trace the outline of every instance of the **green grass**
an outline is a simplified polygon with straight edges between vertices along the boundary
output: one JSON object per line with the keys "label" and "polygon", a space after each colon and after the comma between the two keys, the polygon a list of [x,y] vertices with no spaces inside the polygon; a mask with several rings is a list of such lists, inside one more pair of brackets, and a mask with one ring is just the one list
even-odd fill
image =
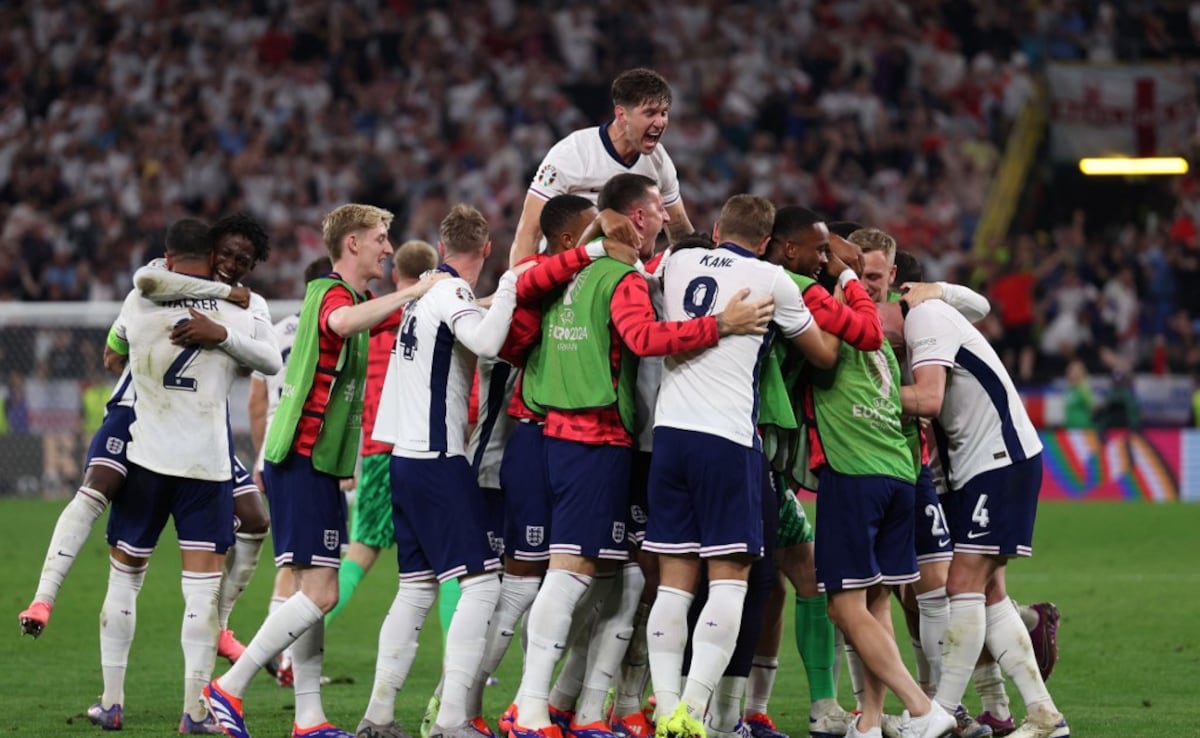
{"label": "green grass", "polygon": [[[1080,504],[1043,504],[1033,560],[1015,563],[1009,576],[1010,591],[1023,602],[1052,599],[1061,606],[1060,661],[1048,686],[1078,737],[1186,735],[1196,729],[1195,686],[1200,670],[1200,583],[1200,505]],[[107,578],[106,550],[99,530],[84,550],[59,599],[50,627],[37,642],[17,636],[16,616],[33,592],[44,548],[62,503],[0,499],[0,515],[12,534],[9,565],[0,573],[4,617],[12,628],[0,640],[4,709],[0,716],[0,735],[43,736],[95,735],[98,731],[82,714],[100,692],[97,617]],[[151,566],[139,603],[139,623],[127,680],[125,735],[173,735],[181,710],[182,657],[178,643],[181,611],[178,552],[169,533]],[[371,686],[378,629],[397,586],[393,559],[386,555],[360,588],[352,604],[328,632],[325,673],[336,681],[324,690],[326,710],[334,723],[353,729],[363,713]],[[781,728],[795,736],[804,736],[808,704],[805,679],[788,627],[771,709]],[[441,630],[433,624],[424,631],[422,648],[397,708],[400,720],[414,730],[439,673]],[[246,696],[249,726],[259,738],[287,736],[291,723],[292,694],[261,674]],[[233,627],[246,642],[265,616],[273,572],[268,554],[233,617]],[[500,685],[487,689],[485,708],[493,721],[508,703],[518,682],[519,657],[512,653],[499,670]],[[851,704],[846,677],[842,679],[843,705]],[[1017,712],[1020,698],[1010,689]]]}

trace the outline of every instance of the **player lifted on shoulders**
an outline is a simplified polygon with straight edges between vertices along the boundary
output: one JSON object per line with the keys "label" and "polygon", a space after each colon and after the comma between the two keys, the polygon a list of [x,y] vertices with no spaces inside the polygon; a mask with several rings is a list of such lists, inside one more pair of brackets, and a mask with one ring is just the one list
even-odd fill
{"label": "player lifted on shoulders", "polygon": [[[541,238],[540,215],[546,201],[557,195],[574,194],[596,201],[606,182],[618,174],[639,174],[649,177],[660,190],[669,219],[666,225],[668,237],[674,239],[693,231],[680,195],[676,168],[660,140],[668,125],[672,94],[670,86],[662,76],[650,69],[637,68],[622,72],[612,83],[613,120],[604,125],[575,131],[556,143],[545,156],[528,190],[510,254],[510,264],[515,264],[536,252]],[[623,232],[610,234],[632,241],[636,233]]]}

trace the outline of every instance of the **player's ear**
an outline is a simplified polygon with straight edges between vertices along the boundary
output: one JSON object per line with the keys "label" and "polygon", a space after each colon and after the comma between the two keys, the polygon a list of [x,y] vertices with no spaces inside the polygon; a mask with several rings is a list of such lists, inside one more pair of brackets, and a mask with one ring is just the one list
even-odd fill
{"label": "player's ear", "polygon": [[714,223],[712,230],[712,240],[715,245],[721,243],[720,232],[720,222],[718,221]]}
{"label": "player's ear", "polygon": [[439,240],[437,246],[437,250],[439,261],[444,261],[445,257],[446,249],[445,245],[443,241]]}
{"label": "player's ear", "polygon": [[490,239],[483,245],[482,255],[485,260],[489,257],[492,251],[492,242]]}

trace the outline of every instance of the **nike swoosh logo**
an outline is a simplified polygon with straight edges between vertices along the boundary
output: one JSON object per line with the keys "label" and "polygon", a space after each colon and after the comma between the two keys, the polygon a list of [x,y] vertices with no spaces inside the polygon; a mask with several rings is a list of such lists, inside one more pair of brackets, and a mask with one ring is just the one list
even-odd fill
{"label": "nike swoosh logo", "polygon": [[623,641],[632,641],[632,634],[624,635],[620,634],[616,634],[616,639]]}
{"label": "nike swoosh logo", "polygon": [[71,554],[58,550],[56,555],[67,558],[73,558],[75,557]]}
{"label": "nike swoosh logo", "polygon": [[976,539],[988,535],[988,531],[984,531],[976,533],[975,531],[970,531],[966,534],[968,539]]}
{"label": "nike swoosh logo", "polygon": [[514,631],[510,630],[501,630],[500,633],[501,637],[510,638],[514,635]]}
{"label": "nike swoosh logo", "polygon": [[552,647],[557,650],[564,650],[567,644],[555,642]]}
{"label": "nike swoosh logo", "polygon": [[938,539],[938,548],[944,547],[950,544],[950,538],[944,539]]}

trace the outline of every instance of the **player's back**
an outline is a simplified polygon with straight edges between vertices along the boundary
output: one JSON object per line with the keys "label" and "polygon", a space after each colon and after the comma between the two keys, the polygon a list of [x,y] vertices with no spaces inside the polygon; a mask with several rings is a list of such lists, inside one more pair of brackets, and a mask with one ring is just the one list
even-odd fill
{"label": "player's back", "polygon": [[439,454],[464,455],[468,403],[475,356],[455,339],[452,327],[456,318],[462,314],[479,310],[469,285],[463,279],[451,278],[434,285],[424,296],[406,306],[385,380],[373,438],[378,441],[394,443],[394,455],[418,458],[432,457]]}
{"label": "player's back", "polygon": [[253,330],[252,313],[228,302],[209,298],[176,300],[163,303],[151,302],[135,291],[127,297],[119,320],[130,349],[129,361],[135,396],[135,420],[130,428],[129,460],[145,468],[166,475],[202,480],[221,481],[231,478],[227,400],[239,364],[221,350],[175,346],[169,338],[173,325],[190,317],[188,308],[194,308],[228,329],[249,336]]}
{"label": "player's back", "polygon": [[941,410],[937,418],[945,441],[939,440],[939,454],[948,470],[951,489],[958,489],[976,475],[1032,457],[1042,450],[1042,444],[1007,370],[987,339],[957,310],[941,300],[929,300],[909,311],[905,321],[905,333],[913,371],[932,364],[950,368]]}
{"label": "player's back", "polygon": [[[769,336],[740,335],[723,337],[717,346],[702,351],[664,357],[663,375],[655,412],[655,425],[710,433],[746,446],[754,446],[756,442],[758,368],[769,346]],[[719,313],[740,289],[751,288],[750,300],[757,299],[773,293],[776,281],[788,279],[781,268],[761,261],[743,249],[722,246],[714,249],[690,248],[672,253],[664,269],[663,284],[663,319],[673,321],[686,320]]]}

